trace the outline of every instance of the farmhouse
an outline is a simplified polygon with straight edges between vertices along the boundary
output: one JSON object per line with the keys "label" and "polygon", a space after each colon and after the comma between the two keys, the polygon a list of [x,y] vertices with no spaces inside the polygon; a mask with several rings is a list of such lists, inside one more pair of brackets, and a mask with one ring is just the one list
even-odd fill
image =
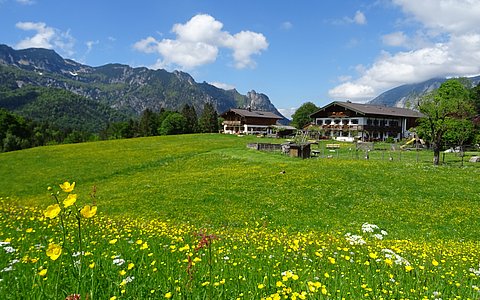
{"label": "farmhouse", "polygon": [[325,137],[334,138],[338,140],[353,141],[354,139],[367,140],[384,140],[390,137],[397,140],[408,137],[410,128],[415,127],[418,119],[423,115],[416,111],[409,109],[377,105],[363,104],[348,102],[343,102],[335,101],[323,107],[316,112],[310,115],[316,125]]}
{"label": "farmhouse", "polygon": [[222,124],[224,133],[235,134],[269,134],[273,133],[274,127],[279,119],[284,119],[272,112],[262,111],[257,111],[249,109],[230,109],[230,110],[220,115],[224,120]]}

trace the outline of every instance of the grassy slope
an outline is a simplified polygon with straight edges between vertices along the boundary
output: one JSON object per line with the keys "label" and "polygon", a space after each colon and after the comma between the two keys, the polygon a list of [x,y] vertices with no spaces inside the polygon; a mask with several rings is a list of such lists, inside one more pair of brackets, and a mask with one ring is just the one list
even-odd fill
{"label": "grassy slope", "polygon": [[401,161],[318,159],[302,160],[283,156],[277,153],[265,153],[247,149],[245,143],[255,141],[256,137],[242,137],[219,135],[183,135],[44,147],[0,154],[0,196],[8,196],[21,203],[45,206],[51,202],[46,187],[68,180],[77,182],[77,193],[82,197],[88,197],[91,186],[96,185],[99,210],[110,215],[124,215],[192,222],[199,226],[243,226],[244,222],[267,222],[274,227],[285,227],[293,230],[306,229],[342,231],[357,227],[364,222],[375,223],[391,232],[395,238],[417,238],[478,239],[480,207],[480,168],[470,164],[467,168],[449,167],[435,168],[426,163],[417,164]]}

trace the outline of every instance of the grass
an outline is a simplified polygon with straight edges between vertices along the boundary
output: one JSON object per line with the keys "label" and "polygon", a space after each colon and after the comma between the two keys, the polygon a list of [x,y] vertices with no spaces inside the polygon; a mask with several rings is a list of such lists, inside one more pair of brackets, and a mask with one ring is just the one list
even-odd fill
{"label": "grass", "polygon": [[0,195],[14,199],[20,203],[45,206],[48,200],[47,187],[65,181],[76,181],[84,195],[88,195],[92,186],[97,186],[97,198],[102,211],[111,216],[123,215],[176,220],[203,226],[241,226],[246,222],[265,220],[275,226],[280,226],[294,230],[315,229],[334,232],[370,221],[395,231],[402,238],[414,237],[477,238],[475,228],[479,227],[478,214],[480,195],[478,180],[480,168],[471,163],[462,169],[458,165],[438,168],[431,166],[427,159],[420,163],[415,162],[415,153],[404,152],[402,160],[391,161],[376,159],[373,151],[370,160],[358,159],[313,159],[303,160],[284,156],[280,154],[255,151],[245,148],[248,142],[259,141],[254,137],[241,137],[221,135],[185,135],[187,136],[160,137],[45,147],[0,154]]}
{"label": "grass", "polygon": [[[245,148],[247,143],[271,141],[248,136],[242,137],[212,134],[158,137],[45,147],[0,154],[0,299],[58,299],[74,293],[88,294],[90,299],[160,299],[275,299],[279,297],[293,299],[436,299],[478,299],[480,246],[478,240],[480,203],[479,166],[468,162],[462,168],[454,154],[447,157],[448,165],[439,167],[431,167],[431,153],[402,152],[401,159],[388,160],[386,153],[371,151],[370,160],[356,159],[345,143],[341,146],[343,156],[302,160],[277,153],[261,152]],[[90,201],[91,186],[96,186],[97,215],[91,219],[81,219],[82,247],[78,238],[77,209],[61,209],[68,226],[60,226],[59,217],[49,220],[42,213],[53,202],[47,187],[59,190],[58,183],[75,181],[79,208]],[[389,232],[380,239],[361,229],[367,221]],[[55,261],[46,257],[45,250],[53,242],[63,247],[62,255]],[[366,244],[353,243],[345,237],[346,232],[361,235]],[[126,259],[122,266],[112,263],[116,258]],[[66,196],[60,191],[60,202]],[[72,259],[74,253],[84,253]]]}

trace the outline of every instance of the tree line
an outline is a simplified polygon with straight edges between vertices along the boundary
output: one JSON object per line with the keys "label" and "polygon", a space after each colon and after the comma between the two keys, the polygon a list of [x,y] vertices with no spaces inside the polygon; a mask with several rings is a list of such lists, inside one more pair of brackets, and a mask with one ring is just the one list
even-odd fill
{"label": "tree line", "polygon": [[138,119],[131,119],[124,122],[112,122],[99,132],[91,132],[57,126],[47,121],[40,122],[32,120],[11,112],[5,109],[0,108],[0,152],[5,152],[24,149],[33,147],[57,144],[75,143],[100,140],[166,135],[196,133],[210,133],[219,131],[221,121],[215,109],[211,103],[206,103],[199,117],[193,106],[187,104],[182,107],[181,111],[173,111],[162,109],[157,113],[147,108]]}

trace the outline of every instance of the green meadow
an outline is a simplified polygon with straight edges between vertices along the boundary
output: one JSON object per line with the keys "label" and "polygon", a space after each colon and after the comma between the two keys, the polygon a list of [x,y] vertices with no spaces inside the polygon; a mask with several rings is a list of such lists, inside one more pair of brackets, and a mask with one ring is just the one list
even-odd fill
{"label": "green meadow", "polygon": [[[349,152],[351,145],[343,144],[341,150],[345,151],[339,159],[332,153],[333,158],[301,159],[288,157],[277,152],[264,152],[247,149],[246,143],[282,141],[214,134],[157,137],[44,147],[0,154],[0,195],[22,204],[45,206],[50,201],[46,188],[65,181],[76,182],[82,194],[89,195],[91,187],[96,186],[100,211],[110,216],[126,216],[187,222],[201,226],[217,226],[234,227],[243,226],[245,222],[260,221],[294,230],[313,229],[323,231],[341,230],[367,222],[373,222],[391,230],[400,238],[419,237],[427,239],[431,237],[470,239],[478,238],[480,199],[480,166],[466,162],[463,169],[458,162],[441,167],[431,167],[431,152],[422,152],[420,163],[415,152],[387,152],[382,160],[378,151],[370,152],[370,160],[365,160],[363,152],[358,155]],[[386,159],[387,154],[393,156],[393,162]]]}
{"label": "green meadow", "polygon": [[[356,152],[350,144],[342,144],[337,153],[325,149],[328,140],[312,146],[320,151],[320,157],[302,160],[274,152],[255,151],[246,147],[248,143],[283,142],[275,139],[214,134],[142,138],[42,147],[0,154],[0,299],[364,299],[480,299],[480,183],[480,164],[463,162],[453,153],[446,154],[444,166],[432,166],[432,153],[428,151],[394,151],[387,145],[379,145],[380,150],[372,150],[367,161],[363,151]],[[64,182],[76,183],[72,191],[58,185]]]}

